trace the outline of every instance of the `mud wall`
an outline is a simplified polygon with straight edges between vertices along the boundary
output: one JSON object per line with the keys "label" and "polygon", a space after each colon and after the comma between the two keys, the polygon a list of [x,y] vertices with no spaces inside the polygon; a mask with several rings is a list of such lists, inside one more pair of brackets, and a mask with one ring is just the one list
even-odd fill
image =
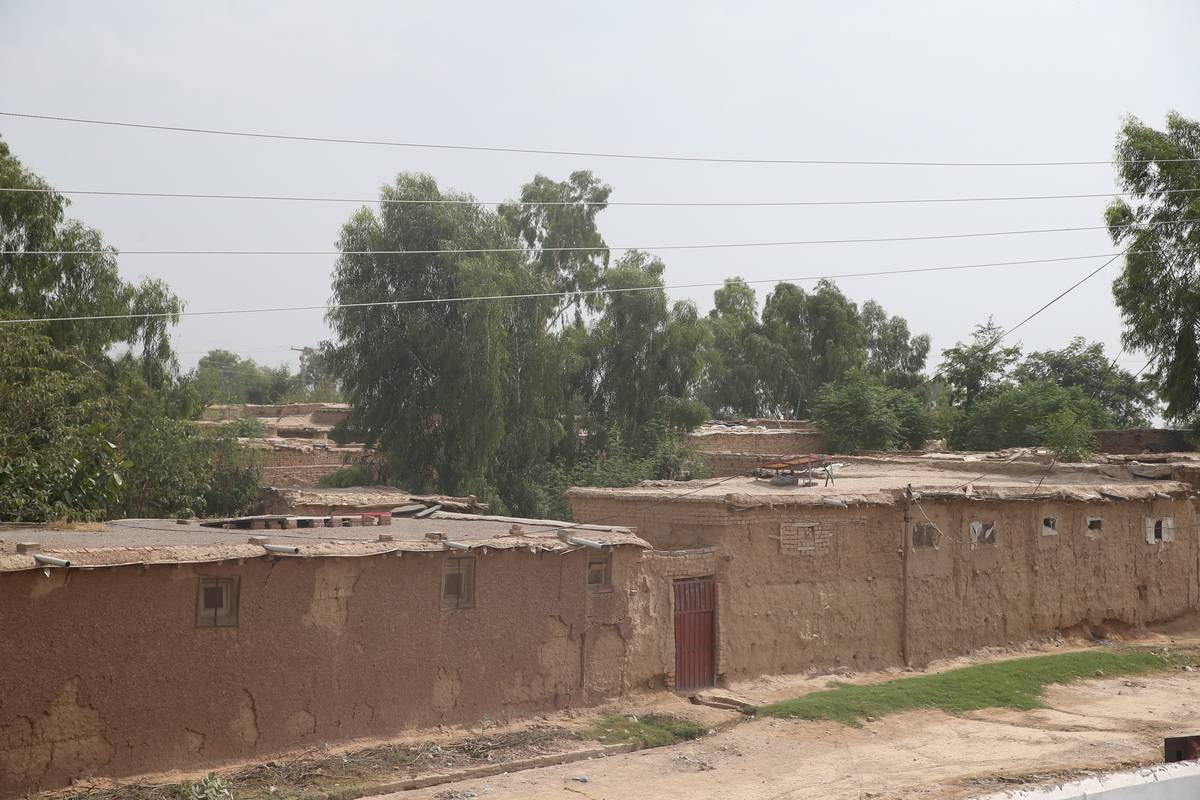
{"label": "mud wall", "polygon": [[[1103,503],[926,501],[920,506],[944,534],[932,549],[909,549],[906,592],[900,536],[905,529],[903,504],[842,509],[788,507],[733,510],[720,502],[575,496],[569,497],[575,518],[633,526],[659,550],[711,548],[718,584],[719,652],[727,680],[841,667],[857,670],[904,663],[906,646],[910,663],[918,665],[985,646],[1009,644],[1049,636],[1066,629],[1110,623],[1139,624],[1168,620],[1200,605],[1197,569],[1200,551],[1191,503],[1187,500],[1117,501]],[[1146,518],[1172,517],[1176,541],[1146,544]],[[997,543],[971,545],[970,522],[995,522]],[[1104,518],[1102,534],[1087,531],[1088,517]],[[1044,518],[1056,519],[1056,536],[1042,535]],[[913,522],[925,522],[919,507],[912,508]]]}
{"label": "mud wall", "polygon": [[1138,454],[1146,452],[1184,452],[1194,450],[1187,440],[1187,432],[1182,430],[1166,429],[1121,429],[1117,430],[1093,430],[1097,452],[1108,454]]}
{"label": "mud wall", "polygon": [[[914,661],[920,662],[981,647],[1022,641],[1081,626],[1136,625],[1171,619],[1198,607],[1196,527],[1191,504],[1187,499],[1093,503],[1055,502],[921,504],[930,517],[945,534],[934,549],[910,550],[910,624]],[[1173,518],[1175,541],[1146,543],[1146,518]],[[996,522],[997,544],[970,544],[971,521]],[[1055,519],[1055,534],[1043,534],[1045,518]],[[1089,517],[1102,519],[1101,531],[1088,530]]]}
{"label": "mud wall", "polygon": [[715,433],[689,435],[688,443],[700,452],[724,452],[750,454],[791,455],[826,452],[827,443],[823,432],[808,430],[783,430],[771,432]]}
{"label": "mud wall", "polygon": [[[646,635],[636,636],[633,642],[633,660],[654,676],[656,685],[675,688],[675,663],[674,622],[675,606],[673,580],[717,575],[717,559],[713,548],[698,548],[689,550],[652,551],[643,556],[642,582],[635,601],[631,603],[630,612]],[[720,639],[720,620],[719,615],[716,624],[718,637],[714,672],[720,677],[725,671],[725,652]]]}
{"label": "mud wall", "polygon": [[362,448],[351,447],[290,446],[256,446],[252,449],[257,455],[264,484],[276,486],[315,486],[320,478],[335,472],[352,462],[363,460],[365,454]]}
{"label": "mud wall", "polygon": [[[901,662],[899,541],[901,514],[878,509],[770,509],[732,510],[720,502],[670,502],[570,496],[573,514],[579,521],[610,517],[632,526],[659,550],[688,550],[711,548],[718,588],[718,678],[737,680],[768,674],[796,673],[818,666],[843,666],[857,671]],[[781,527],[798,520],[813,524],[811,542],[795,542],[794,530],[788,527],[786,544],[781,539]]]}
{"label": "mud wall", "polygon": [[699,452],[698,456],[705,465],[712,477],[724,477],[751,474],[752,470],[765,464],[770,463],[783,454],[760,454],[713,452]]}
{"label": "mud wall", "polygon": [[[589,593],[586,586],[587,551],[535,554],[525,551],[493,551],[477,557],[474,609],[441,610],[442,552],[356,558],[289,558],[204,565],[175,565],[0,574],[0,798],[58,786],[85,776],[119,776],[169,769],[199,769],[303,746],[394,734],[409,728],[507,718],[593,703],[662,680],[661,665],[648,658],[647,638],[660,634],[629,615],[627,603],[641,585],[641,550],[615,548],[612,592]],[[240,579],[237,627],[195,627],[199,576],[236,576]]]}

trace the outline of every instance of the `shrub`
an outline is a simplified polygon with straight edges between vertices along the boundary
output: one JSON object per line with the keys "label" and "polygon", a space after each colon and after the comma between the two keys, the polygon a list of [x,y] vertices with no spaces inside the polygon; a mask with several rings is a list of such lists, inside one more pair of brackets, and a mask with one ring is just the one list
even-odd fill
{"label": "shrub", "polygon": [[237,800],[237,795],[232,789],[224,778],[214,773],[210,773],[197,782],[189,782],[182,785],[180,792],[180,800]]}

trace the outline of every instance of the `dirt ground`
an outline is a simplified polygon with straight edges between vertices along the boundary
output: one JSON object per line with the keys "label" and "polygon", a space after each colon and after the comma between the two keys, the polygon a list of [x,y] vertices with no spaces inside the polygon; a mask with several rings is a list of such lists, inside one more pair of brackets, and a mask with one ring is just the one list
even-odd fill
{"label": "dirt ground", "polygon": [[[1055,781],[1091,771],[1109,771],[1161,761],[1162,736],[1200,729],[1200,672],[1180,670],[1126,678],[1090,680],[1066,686],[1051,686],[1046,695],[1047,708],[1024,712],[996,708],[953,717],[938,711],[921,711],[870,722],[858,729],[835,723],[769,719],[733,726],[706,738],[670,747],[379,796],[374,800],[462,800],[472,798],[503,800],[564,800],[572,796],[598,800],[658,800],[710,798],[725,800],[863,800],[967,798],[994,792],[1017,783]],[[763,680],[735,687],[736,692],[758,704],[826,687],[829,675]],[[984,653],[935,665],[935,671],[1034,652],[1061,652],[1086,646],[1061,644],[1012,652]],[[1157,635],[1141,643],[1193,650],[1197,640]],[[866,683],[894,677],[894,671],[838,679]],[[714,725],[724,712],[715,712],[708,718]]]}

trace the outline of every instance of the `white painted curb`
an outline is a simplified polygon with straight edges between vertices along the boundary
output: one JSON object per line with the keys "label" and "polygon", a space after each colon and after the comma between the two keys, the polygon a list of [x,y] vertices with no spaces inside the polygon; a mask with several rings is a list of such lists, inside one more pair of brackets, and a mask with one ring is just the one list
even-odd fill
{"label": "white painted curb", "polygon": [[1095,776],[1072,782],[1037,788],[1013,790],[977,797],[976,800],[1194,800],[1200,797],[1200,762],[1186,761],[1145,768],[1134,771]]}

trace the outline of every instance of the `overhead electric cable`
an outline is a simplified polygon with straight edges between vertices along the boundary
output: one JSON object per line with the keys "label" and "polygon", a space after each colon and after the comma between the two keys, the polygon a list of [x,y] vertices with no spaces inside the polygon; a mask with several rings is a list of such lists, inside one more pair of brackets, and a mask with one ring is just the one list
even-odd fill
{"label": "overhead electric cable", "polygon": [[[968,167],[1051,167],[1099,165],[1112,166],[1112,160],[997,161],[948,161],[849,159],[844,160],[824,159],[725,157],[668,155],[504,146],[451,144],[411,141],[268,133],[249,131],[144,123],[65,116],[0,111],[0,116],[124,128],[244,138],[421,149],[563,156],[652,161],[779,165],[843,166]],[[1160,163],[1200,161],[1200,159],[1183,158],[1179,159],[1129,160],[1121,163]]]}
{"label": "overhead electric cable", "polygon": [[[190,317],[323,310],[342,308],[390,307],[447,303],[546,298],[562,298],[661,290],[666,291],[724,286],[722,281],[696,283],[582,290],[574,292],[550,292],[411,299],[316,305],[199,311],[166,312],[146,314],[128,314],[10,319],[0,319],[0,325],[97,320]],[[812,276],[745,280],[749,284],[767,284],[819,280],[923,273],[1051,263],[1102,258],[1112,258],[1110,253],[1092,255],[926,267],[915,267],[851,273],[840,273]]]}
{"label": "overhead electric cable", "polygon": [[[1034,201],[1105,198],[1136,195],[1138,192],[1107,192],[1070,194],[869,199],[826,200],[730,201],[525,201],[520,200],[482,201],[469,198],[363,198],[327,196],[144,191],[59,189],[30,187],[0,187],[0,192],[15,193],[75,195],[130,198],[308,202],[396,205],[478,205],[489,206],[512,205],[526,207],[591,207],[595,206],[618,207],[810,207],[964,203]],[[1197,192],[1198,188],[1164,190],[1162,194]]]}
{"label": "overhead electric cable", "polygon": [[755,248],[841,244],[889,243],[915,241],[948,240],[1100,230],[1108,231],[1126,227],[1148,227],[1175,223],[1167,221],[1114,226],[1089,226],[927,235],[854,238],[672,245],[632,246],[505,247],[392,250],[248,250],[124,249],[18,250],[0,251],[0,256],[131,255],[282,256],[374,255],[450,255],[524,253],[641,251],[668,251]]}
{"label": "overhead electric cable", "polygon": [[1074,284],[1065,290],[1015,325],[1005,330],[994,340],[993,344],[997,343],[1018,329],[1050,307],[1122,256],[1127,252],[1123,251],[1112,256],[1109,260],[1090,272]]}

